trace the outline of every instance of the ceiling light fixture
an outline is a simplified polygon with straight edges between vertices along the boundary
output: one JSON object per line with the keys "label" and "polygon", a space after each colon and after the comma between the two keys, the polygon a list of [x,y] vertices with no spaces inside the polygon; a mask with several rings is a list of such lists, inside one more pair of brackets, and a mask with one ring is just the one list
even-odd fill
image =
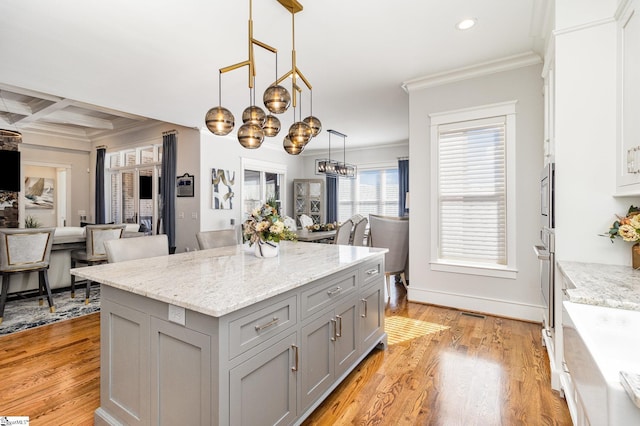
{"label": "ceiling light fixture", "polygon": [[[335,130],[330,129],[326,131],[329,133],[329,159],[316,159],[316,174],[323,175],[353,179],[357,176],[357,166],[352,164],[346,163],[346,135]],[[343,138],[343,162],[339,162],[331,159],[331,136],[332,134]]]}
{"label": "ceiling light fixture", "polygon": [[[291,125],[283,143],[284,150],[293,155],[298,155],[309,141],[321,131],[321,121],[312,115],[312,86],[296,66],[295,37],[295,13],[302,11],[302,5],[296,0],[278,0],[278,2],[290,12],[292,17],[292,69],[278,79],[277,62],[277,49],[257,40],[253,36],[252,0],[249,0],[249,26],[248,30],[249,46],[249,59],[245,61],[219,69],[219,105],[210,109],[206,114],[205,121],[207,128],[216,135],[223,136],[229,134],[235,126],[235,119],[233,115],[228,109],[221,106],[221,78],[222,74],[248,65],[250,97],[250,106],[245,109],[242,115],[243,124],[239,129],[237,135],[240,143],[244,148],[253,149],[260,147],[265,137],[274,137],[279,133],[282,126],[280,120],[272,114],[283,114],[293,102],[294,123]],[[255,106],[255,79],[254,44],[276,54],[276,81],[268,87],[263,96],[263,103],[269,112],[268,116],[261,107]],[[311,115],[296,122],[297,95],[303,90],[297,83],[298,78],[303,81],[311,93]],[[279,84],[291,75],[293,98],[287,89]]]}
{"label": "ceiling light fixture", "polygon": [[473,27],[474,27],[477,22],[477,19],[473,18],[467,18],[462,20],[456,24],[456,28],[460,30],[467,30]]}

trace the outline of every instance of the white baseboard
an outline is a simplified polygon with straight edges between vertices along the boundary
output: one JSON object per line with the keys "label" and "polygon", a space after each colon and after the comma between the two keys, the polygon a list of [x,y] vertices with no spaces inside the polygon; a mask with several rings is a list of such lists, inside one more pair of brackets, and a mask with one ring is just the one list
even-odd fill
{"label": "white baseboard", "polygon": [[535,305],[468,295],[455,294],[418,288],[408,286],[408,299],[413,302],[425,303],[482,313],[521,320],[542,323],[543,313],[543,307],[539,305]]}

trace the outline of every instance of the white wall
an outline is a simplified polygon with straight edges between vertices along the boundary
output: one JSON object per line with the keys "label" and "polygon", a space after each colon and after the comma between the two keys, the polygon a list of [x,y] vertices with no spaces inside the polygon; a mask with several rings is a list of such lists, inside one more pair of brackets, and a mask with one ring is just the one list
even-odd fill
{"label": "white wall", "polygon": [[[67,177],[67,226],[80,226],[78,211],[82,210],[89,211],[90,207],[90,182],[88,170],[90,162],[89,149],[86,142],[79,142],[51,136],[45,136],[24,131],[20,146],[23,178],[26,176],[24,162],[50,166],[69,166]],[[25,212],[23,208],[24,203],[20,202],[20,215],[21,227],[24,223]],[[25,214],[30,214],[34,211],[31,210]],[[56,223],[54,218],[52,224]]]}
{"label": "white wall", "polygon": [[[176,175],[180,176],[187,173],[195,176],[196,187],[194,189],[194,197],[176,197],[176,252],[184,251],[186,247],[194,247],[195,241],[195,234],[200,228],[200,219],[199,210],[201,194],[197,183],[202,180],[199,169],[199,155],[200,133],[196,130],[173,125],[169,123],[163,123],[118,135],[104,138],[94,141],[94,147],[103,145],[107,147],[107,153],[148,145],[162,144],[162,133],[166,131],[177,130],[177,156]],[[90,209],[92,220],[95,216],[94,207],[94,188],[96,152],[94,148],[91,153],[91,202]],[[183,213],[182,218],[179,213]]]}
{"label": "white wall", "polygon": [[[539,241],[539,178],[543,163],[543,106],[541,65],[535,65],[410,92],[410,181],[411,195],[410,274],[409,299],[415,301],[438,304],[499,315],[536,321],[542,321],[542,312],[537,259],[531,247]],[[508,279],[432,271],[429,265],[430,257],[430,149],[429,114],[512,100],[516,100],[516,201],[517,217],[516,246],[517,279]]]}
{"label": "white wall", "polygon": [[[244,148],[240,145],[235,136],[229,135],[224,137],[216,136],[204,128],[201,132],[200,151],[200,168],[203,178],[196,182],[202,194],[200,207],[201,231],[230,228],[230,219],[235,219],[236,224],[240,224],[242,220],[241,203],[242,196],[241,187],[241,162],[243,158],[265,161],[286,166],[287,170],[286,197],[286,204],[285,209],[288,215],[292,216],[293,208],[293,196],[292,179],[304,177],[303,163],[300,157],[287,154],[282,147],[283,131],[274,138],[267,138],[260,148],[253,150]],[[234,202],[232,210],[213,210],[212,205],[211,168],[229,170],[236,173]]]}
{"label": "white wall", "polygon": [[616,179],[616,113],[617,109],[616,24],[613,20],[616,4],[615,0],[589,2],[589,7],[584,7],[583,2],[578,0],[560,0],[557,4],[558,10],[572,9],[575,13],[571,18],[558,15],[556,32],[556,169],[557,178],[556,193],[556,259],[601,263],[631,265],[631,244],[618,240],[612,245],[608,238],[598,236],[606,231],[615,219],[615,214],[624,215],[630,204],[639,205],[639,198],[614,198]]}

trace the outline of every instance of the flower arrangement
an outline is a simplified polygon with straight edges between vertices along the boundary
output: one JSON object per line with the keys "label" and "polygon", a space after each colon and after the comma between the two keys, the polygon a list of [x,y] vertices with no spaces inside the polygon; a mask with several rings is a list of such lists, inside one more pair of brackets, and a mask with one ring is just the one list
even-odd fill
{"label": "flower arrangement", "polygon": [[278,214],[273,202],[267,202],[261,207],[254,210],[249,218],[244,223],[244,238],[248,241],[250,246],[255,243],[270,241],[274,243],[278,243],[282,240],[297,240],[297,235],[286,226],[281,218]]}
{"label": "flower arrangement", "polygon": [[307,230],[311,232],[328,231],[334,230],[338,228],[340,224],[337,222],[333,222],[335,223],[318,224],[314,224],[309,226],[307,226]]}
{"label": "flower arrangement", "polygon": [[617,219],[611,226],[607,234],[603,234],[604,236],[608,236],[613,244],[616,237],[621,237],[624,241],[635,242],[640,241],[640,208],[631,205],[625,217],[621,217],[616,214]]}

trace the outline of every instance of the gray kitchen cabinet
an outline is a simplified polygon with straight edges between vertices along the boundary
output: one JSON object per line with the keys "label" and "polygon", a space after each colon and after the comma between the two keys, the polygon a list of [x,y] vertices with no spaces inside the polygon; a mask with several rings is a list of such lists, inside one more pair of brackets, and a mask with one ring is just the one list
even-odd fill
{"label": "gray kitchen cabinet", "polygon": [[289,424],[297,417],[297,367],[298,357],[297,332],[292,332],[283,339],[234,368],[229,372],[230,416],[230,424],[251,426],[263,424],[268,425],[284,425]]}
{"label": "gray kitchen cabinet", "polygon": [[376,346],[386,346],[384,327],[384,258],[381,254],[366,262],[353,265],[220,316],[208,315],[103,284],[101,290],[101,407],[96,411],[95,425],[191,424],[196,425],[273,425],[300,424]]}
{"label": "gray kitchen cabinet", "polygon": [[338,304],[335,308],[307,322],[302,328],[301,338],[300,369],[301,378],[300,408],[304,411],[335,383],[336,379],[342,375],[354,362],[359,354],[359,330],[357,318],[357,299],[350,298]]}

